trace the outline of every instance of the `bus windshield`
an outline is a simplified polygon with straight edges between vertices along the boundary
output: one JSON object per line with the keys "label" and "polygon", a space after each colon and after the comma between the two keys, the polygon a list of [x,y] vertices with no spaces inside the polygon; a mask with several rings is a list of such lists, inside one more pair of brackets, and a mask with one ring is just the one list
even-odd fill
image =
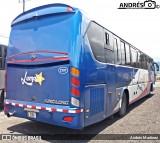
{"label": "bus windshield", "polygon": [[[49,50],[67,52],[71,46],[72,41],[73,21],[73,14],[69,13],[65,14],[59,14],[51,16],[47,16],[39,17],[29,20],[25,21],[25,22],[14,25],[13,25],[10,37],[11,37],[9,42],[10,42],[9,46],[13,47],[8,52],[8,56],[10,56],[24,52],[36,51],[41,50]],[[67,29],[66,27],[67,24]]]}

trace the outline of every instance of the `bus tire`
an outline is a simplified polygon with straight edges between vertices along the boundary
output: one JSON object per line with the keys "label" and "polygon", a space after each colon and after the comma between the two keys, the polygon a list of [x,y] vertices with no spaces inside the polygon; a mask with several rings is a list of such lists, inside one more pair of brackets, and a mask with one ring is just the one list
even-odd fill
{"label": "bus tire", "polygon": [[124,91],[122,98],[121,107],[119,111],[119,116],[123,117],[126,113],[127,107],[127,97],[125,92]]}
{"label": "bus tire", "polygon": [[0,108],[4,108],[4,91],[2,91],[0,101]]}
{"label": "bus tire", "polygon": [[153,84],[151,84],[149,93],[145,96],[148,98],[152,97],[151,96],[151,92],[153,92]]}

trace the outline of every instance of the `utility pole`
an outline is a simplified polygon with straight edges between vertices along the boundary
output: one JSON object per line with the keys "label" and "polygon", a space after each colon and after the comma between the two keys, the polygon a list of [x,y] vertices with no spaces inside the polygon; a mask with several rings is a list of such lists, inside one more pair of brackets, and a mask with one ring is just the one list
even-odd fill
{"label": "utility pole", "polygon": [[25,11],[25,5],[26,7],[25,3],[26,5],[26,1],[30,1],[28,0],[19,0],[19,3],[23,3],[23,14]]}
{"label": "utility pole", "polygon": [[0,37],[5,38],[10,38],[2,34],[0,34]]}
{"label": "utility pole", "polygon": [[25,0],[23,0],[23,14],[25,11]]}

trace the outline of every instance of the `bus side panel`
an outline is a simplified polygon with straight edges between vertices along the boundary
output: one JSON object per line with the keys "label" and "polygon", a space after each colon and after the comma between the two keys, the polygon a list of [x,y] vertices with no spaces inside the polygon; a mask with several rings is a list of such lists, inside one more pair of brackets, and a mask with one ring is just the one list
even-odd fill
{"label": "bus side panel", "polygon": [[106,91],[106,85],[104,84],[101,84],[97,85],[92,85],[86,86],[85,93],[85,111],[84,109],[85,113],[85,126],[87,126],[100,121],[104,119],[105,118],[106,108],[106,93],[105,95]]}
{"label": "bus side panel", "polygon": [[113,111],[116,106],[117,102],[116,87],[116,71],[117,69],[115,65],[112,65],[108,64],[107,67],[107,73],[106,71],[107,76],[106,80],[107,90],[109,92],[106,92],[106,103],[107,101],[106,106],[107,106],[106,109],[106,117],[107,117],[113,114]]}
{"label": "bus side panel", "polygon": [[132,82],[128,88],[130,93],[130,97],[129,100],[130,104],[143,97],[150,93],[150,88],[151,84],[150,79],[150,73],[146,70],[140,69],[136,70],[138,69],[134,69],[134,74],[135,72],[134,79],[133,78]]}
{"label": "bus side panel", "polygon": [[84,55],[85,71],[84,78],[85,76],[84,99],[84,105],[85,109],[84,110],[84,114],[85,126],[87,126],[100,121],[104,119],[105,118],[106,110],[106,99],[107,87],[106,83],[107,75],[107,65],[96,61],[91,50],[89,42],[87,36],[85,36],[84,39],[83,43],[84,51]]}
{"label": "bus side panel", "polygon": [[122,87],[124,87],[129,86],[129,85],[132,81],[133,76],[132,78],[133,74],[132,76],[133,73],[133,69],[128,67],[124,67],[118,66],[117,69],[116,76],[117,74],[116,86],[117,88]]}
{"label": "bus side panel", "polygon": [[120,103],[121,99],[120,101],[123,89],[123,87],[120,88],[116,88],[116,104],[114,108],[113,113],[117,112],[119,110],[120,106]]}

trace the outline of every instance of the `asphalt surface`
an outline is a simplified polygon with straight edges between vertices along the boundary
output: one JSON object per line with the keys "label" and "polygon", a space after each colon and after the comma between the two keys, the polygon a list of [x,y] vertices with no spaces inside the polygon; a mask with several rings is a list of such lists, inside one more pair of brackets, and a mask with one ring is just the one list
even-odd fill
{"label": "asphalt surface", "polygon": [[[116,114],[106,119],[105,120],[95,124],[87,127],[80,131],[76,130],[69,129],[48,124],[39,122],[30,121],[25,119],[17,118],[14,117],[8,118],[4,115],[3,110],[0,110],[0,134],[27,134],[25,135],[34,134],[73,134],[77,135],[82,134],[92,134],[92,137],[91,137],[83,142],[106,142],[106,140],[98,140],[99,135],[104,134],[114,134],[112,135],[121,134],[159,134],[160,132],[160,83],[158,83],[155,91],[149,97],[145,97],[129,106],[128,109],[127,113],[124,117],[120,117]],[[160,139],[159,141],[149,140],[148,141],[144,140],[130,140],[129,142],[160,142]],[[46,141],[40,141],[43,142],[52,142],[50,141],[44,140]],[[107,141],[110,142],[120,142],[119,141],[112,141]],[[129,141],[120,141],[123,142],[127,142]],[[64,141],[67,142],[72,142],[70,141]],[[78,141],[76,142],[80,142],[82,141]],[[38,141],[33,141],[36,142]]]}

